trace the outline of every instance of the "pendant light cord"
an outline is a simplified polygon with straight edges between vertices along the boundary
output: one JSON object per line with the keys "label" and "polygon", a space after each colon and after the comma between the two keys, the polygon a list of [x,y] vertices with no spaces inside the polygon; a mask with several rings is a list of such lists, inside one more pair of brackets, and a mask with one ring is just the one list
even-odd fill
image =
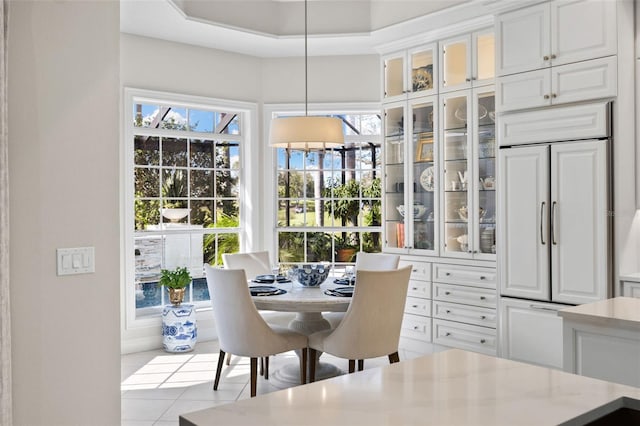
{"label": "pendant light cord", "polygon": [[307,0],[305,0],[304,7],[305,20],[304,27],[304,36],[305,58],[305,116],[308,116],[308,64],[307,43],[307,39],[308,35],[307,30]]}

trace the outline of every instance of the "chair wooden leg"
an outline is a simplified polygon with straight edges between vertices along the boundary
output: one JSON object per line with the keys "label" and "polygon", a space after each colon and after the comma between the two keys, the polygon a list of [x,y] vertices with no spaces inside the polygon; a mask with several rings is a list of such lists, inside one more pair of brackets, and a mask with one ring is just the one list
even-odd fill
{"label": "chair wooden leg", "polygon": [[364,361],[365,360],[361,359],[359,360],[358,361],[358,371],[363,371],[364,367]]}
{"label": "chair wooden leg", "polygon": [[388,355],[389,361],[392,365],[392,363],[396,363],[400,361],[398,352],[394,352],[394,353]]}
{"label": "chair wooden leg", "polygon": [[265,356],[267,357],[264,357],[264,371],[263,373],[265,380],[268,380],[269,376],[269,356]]}
{"label": "chair wooden leg", "polygon": [[308,352],[309,376],[309,383],[311,383],[315,382],[316,357],[316,350],[312,348],[308,348]]}
{"label": "chair wooden leg", "polygon": [[251,391],[250,395],[251,397],[255,397],[256,396],[257,384],[257,358],[255,357],[251,357],[250,360],[250,383]]}
{"label": "chair wooden leg", "polygon": [[219,355],[216,372],[213,389],[216,390],[218,389],[218,386],[222,368],[225,358],[225,353],[223,350],[219,350]]}
{"label": "chair wooden leg", "polygon": [[355,360],[350,359],[348,362],[348,371],[349,373],[353,373],[355,370]]}
{"label": "chair wooden leg", "polygon": [[226,364],[227,366],[230,365],[231,359],[231,353],[229,353],[228,355],[227,353]]}
{"label": "chair wooden leg", "polygon": [[308,353],[307,348],[302,348],[301,352],[302,352],[300,360],[300,372],[301,384],[305,384],[307,379],[306,374],[307,367],[308,361],[307,362]]}

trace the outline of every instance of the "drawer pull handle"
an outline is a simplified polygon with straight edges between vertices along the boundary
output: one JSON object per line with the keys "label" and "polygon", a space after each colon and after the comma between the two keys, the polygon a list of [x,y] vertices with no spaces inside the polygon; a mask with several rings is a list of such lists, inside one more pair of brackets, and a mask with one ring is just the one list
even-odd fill
{"label": "drawer pull handle", "polygon": [[450,292],[449,291],[445,291],[445,295],[450,295]]}
{"label": "drawer pull handle", "polygon": [[447,273],[446,271],[445,276],[450,276],[451,275],[448,271]]}
{"label": "drawer pull handle", "polygon": [[487,318],[486,317],[485,315],[481,315],[480,318],[481,319],[483,320]]}
{"label": "drawer pull handle", "polygon": [[414,326],[413,329],[415,330],[419,330],[420,327],[418,326]]}
{"label": "drawer pull handle", "polygon": [[480,342],[482,344],[483,344],[487,341],[485,339],[481,339]]}
{"label": "drawer pull handle", "polygon": [[484,280],[487,278],[484,276],[480,276],[480,280]]}
{"label": "drawer pull handle", "polygon": [[452,312],[449,310],[444,311],[448,314]]}
{"label": "drawer pull handle", "polygon": [[418,287],[412,287],[412,290],[418,290]]}
{"label": "drawer pull handle", "polygon": [[412,308],[417,308],[420,306],[418,305],[412,305]]}
{"label": "drawer pull handle", "polygon": [[445,336],[449,336],[452,334],[450,332],[446,332],[445,335]]}
{"label": "drawer pull handle", "polygon": [[480,300],[486,300],[486,297],[484,296],[480,296]]}
{"label": "drawer pull handle", "polygon": [[412,272],[418,272],[418,269],[412,269]]}

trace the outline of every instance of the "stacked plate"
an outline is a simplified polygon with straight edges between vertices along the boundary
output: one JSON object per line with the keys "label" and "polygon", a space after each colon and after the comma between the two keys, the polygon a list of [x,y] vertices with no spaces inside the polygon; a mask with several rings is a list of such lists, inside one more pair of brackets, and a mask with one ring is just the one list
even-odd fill
{"label": "stacked plate", "polygon": [[480,246],[481,252],[486,253],[491,253],[491,248],[495,243],[495,228],[486,228],[481,232],[480,237]]}

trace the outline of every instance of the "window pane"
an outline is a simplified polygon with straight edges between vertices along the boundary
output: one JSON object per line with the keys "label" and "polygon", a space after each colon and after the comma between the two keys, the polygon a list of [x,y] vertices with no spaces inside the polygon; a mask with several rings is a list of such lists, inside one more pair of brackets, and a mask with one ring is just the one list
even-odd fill
{"label": "window pane", "polygon": [[182,130],[187,130],[187,118],[186,108],[161,107],[160,111],[161,123],[161,128],[165,129]]}
{"label": "window pane", "polygon": [[307,234],[307,262],[332,262],[332,239],[330,234],[323,232],[311,232]]}
{"label": "window pane", "polygon": [[159,137],[139,136],[135,136],[134,143],[135,154],[134,157],[134,161],[136,165],[159,165]]}
{"label": "window pane", "polygon": [[214,142],[211,140],[204,140],[192,139],[190,143],[191,167],[200,168],[214,168]]}
{"label": "window pane", "polygon": [[160,197],[160,188],[159,169],[137,168],[135,170],[135,193],[136,197],[148,198],[151,197]]}
{"label": "window pane", "polygon": [[198,200],[196,201],[191,201],[191,224],[198,225],[202,225],[206,227],[211,226],[214,222],[213,217],[213,213],[215,210],[215,201],[211,200]]}
{"label": "window pane", "polygon": [[192,170],[190,174],[191,179],[190,188],[191,193],[191,197],[195,198],[199,198],[206,197],[210,198],[214,196],[214,176],[212,171],[206,170]]}
{"label": "window pane", "polygon": [[157,200],[135,200],[135,230],[146,230],[148,225],[157,225],[160,221],[160,202]]}
{"label": "window pane", "polygon": [[206,278],[194,278],[192,285],[192,302],[201,301],[206,301],[210,300],[210,297],[207,283]]}
{"label": "window pane", "polygon": [[165,166],[172,166],[187,167],[187,139],[166,138],[162,138],[162,164]]}
{"label": "window pane", "polygon": [[291,262],[304,262],[304,232],[280,232],[278,235],[279,261],[284,263]]}
{"label": "window pane", "polygon": [[209,132],[209,133],[213,131],[214,113],[211,111],[206,111],[191,109],[189,109],[189,128],[191,131],[204,132]]}
{"label": "window pane", "polygon": [[135,127],[150,127],[151,124],[159,108],[157,105],[153,105],[137,103],[134,105],[133,112],[134,116],[133,118]]}
{"label": "window pane", "polygon": [[239,205],[237,200],[225,200],[217,203],[217,212],[216,223],[217,227],[237,227],[239,224]]}

